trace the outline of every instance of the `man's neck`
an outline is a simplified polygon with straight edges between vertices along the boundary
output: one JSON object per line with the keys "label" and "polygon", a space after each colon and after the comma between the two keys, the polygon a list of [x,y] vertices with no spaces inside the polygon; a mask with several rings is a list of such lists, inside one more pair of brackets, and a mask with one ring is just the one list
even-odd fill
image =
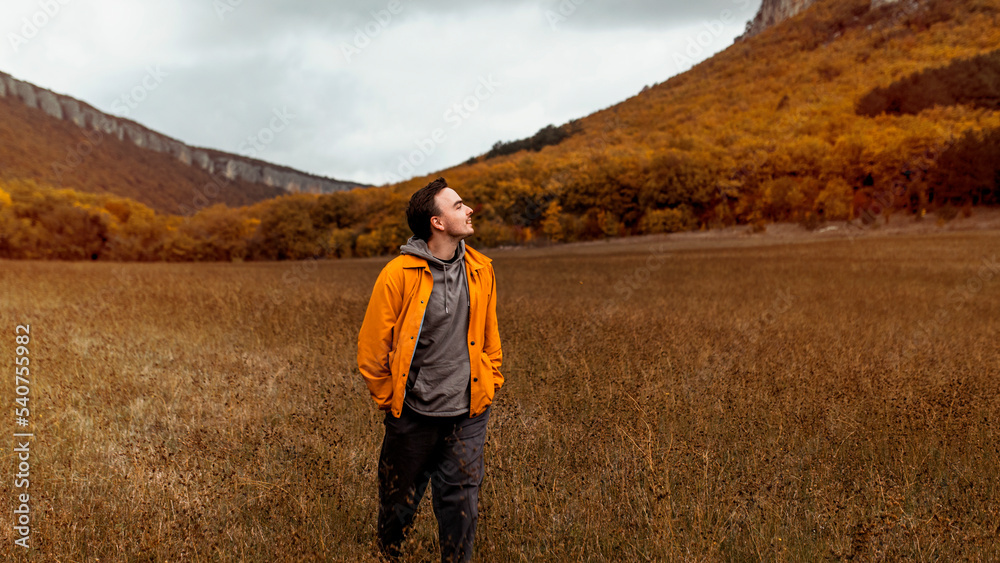
{"label": "man's neck", "polygon": [[455,256],[460,240],[449,237],[437,236],[432,236],[430,241],[427,244],[428,248],[433,256],[443,261],[449,260]]}

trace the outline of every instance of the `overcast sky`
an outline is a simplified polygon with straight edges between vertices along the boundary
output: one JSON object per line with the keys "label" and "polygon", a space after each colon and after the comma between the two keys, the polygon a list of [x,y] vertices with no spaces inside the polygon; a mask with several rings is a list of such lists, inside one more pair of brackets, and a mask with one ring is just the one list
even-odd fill
{"label": "overcast sky", "polygon": [[126,117],[188,144],[247,155],[333,178],[378,184],[445,168],[487,151],[497,140],[523,139],[548,124],[558,125],[623,101],[649,84],[659,83],[732,44],[758,9],[761,0],[650,0],[615,2],[608,0],[469,1],[447,0],[364,0],[353,2],[306,0],[5,0],[0,8],[0,71],[84,101],[105,112]]}

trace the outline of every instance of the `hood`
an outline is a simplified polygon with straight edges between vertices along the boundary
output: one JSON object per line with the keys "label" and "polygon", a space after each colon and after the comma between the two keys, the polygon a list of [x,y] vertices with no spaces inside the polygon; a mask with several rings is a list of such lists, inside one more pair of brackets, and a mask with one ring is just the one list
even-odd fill
{"label": "hood", "polygon": [[466,283],[465,276],[464,259],[466,247],[464,241],[460,241],[456,251],[455,259],[450,262],[445,262],[434,256],[425,241],[414,236],[409,239],[406,244],[400,246],[401,254],[409,254],[426,260],[429,265],[433,266],[432,271],[435,280],[443,282],[443,297],[446,314],[451,312],[450,303],[460,297],[460,284]]}
{"label": "hood", "polygon": [[[434,256],[425,241],[412,235],[409,240],[404,244],[400,246],[401,254],[407,254],[416,256],[425,259],[430,263],[442,268],[451,265]],[[466,246],[464,240],[459,242],[457,250],[457,258],[455,262],[459,261],[464,257]]]}

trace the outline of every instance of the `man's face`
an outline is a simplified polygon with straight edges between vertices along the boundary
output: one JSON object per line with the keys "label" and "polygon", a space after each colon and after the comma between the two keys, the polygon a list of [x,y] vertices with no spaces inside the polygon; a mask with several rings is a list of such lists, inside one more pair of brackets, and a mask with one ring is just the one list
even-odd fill
{"label": "man's face", "polygon": [[444,188],[434,197],[439,213],[431,219],[433,227],[443,228],[444,234],[457,239],[463,239],[474,234],[471,218],[473,211],[470,207],[464,204],[460,196],[452,188]]}

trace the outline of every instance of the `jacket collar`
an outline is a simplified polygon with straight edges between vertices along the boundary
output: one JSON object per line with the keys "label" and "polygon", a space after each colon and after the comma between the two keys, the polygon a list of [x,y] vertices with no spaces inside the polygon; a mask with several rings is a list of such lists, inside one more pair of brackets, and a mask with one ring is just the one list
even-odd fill
{"label": "jacket collar", "polygon": [[[471,272],[475,271],[484,267],[491,263],[492,259],[477,251],[466,244],[466,250],[464,258],[468,269]],[[426,260],[417,256],[407,254],[399,255],[403,268],[420,268],[427,269],[428,267]]]}

